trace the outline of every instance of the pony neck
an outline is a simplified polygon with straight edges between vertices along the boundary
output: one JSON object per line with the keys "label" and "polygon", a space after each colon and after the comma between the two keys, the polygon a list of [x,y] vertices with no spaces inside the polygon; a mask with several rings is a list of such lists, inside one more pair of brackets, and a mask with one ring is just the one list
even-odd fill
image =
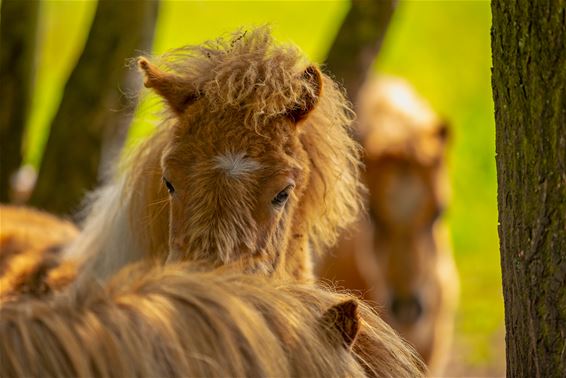
{"label": "pony neck", "polygon": [[124,182],[107,185],[95,193],[82,231],[77,239],[67,247],[65,254],[67,258],[78,260],[83,264],[84,270],[98,278],[103,279],[110,276],[129,263],[141,259],[147,253],[141,240],[137,239],[128,218],[128,214],[131,206],[128,196],[122,194]]}
{"label": "pony neck", "polygon": [[169,230],[167,193],[162,189],[160,159],[165,139],[162,132],[158,132],[135,151],[125,168],[112,183],[105,186],[92,195],[82,231],[78,238],[67,247],[65,254],[68,258],[77,260],[82,263],[84,271],[101,280],[111,276],[127,264],[149,258],[164,261],[167,255]]}

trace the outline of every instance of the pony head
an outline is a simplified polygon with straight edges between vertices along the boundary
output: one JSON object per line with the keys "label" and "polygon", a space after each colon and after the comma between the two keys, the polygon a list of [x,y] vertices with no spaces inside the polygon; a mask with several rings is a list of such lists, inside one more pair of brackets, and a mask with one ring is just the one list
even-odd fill
{"label": "pony head", "polygon": [[427,103],[418,96],[408,84],[399,79],[383,77],[369,82],[362,92],[359,115],[364,147],[366,152],[365,161],[366,167],[365,180],[370,193],[368,204],[370,217],[369,228],[372,235],[372,246],[365,257],[359,254],[358,265],[365,278],[373,289],[369,296],[383,306],[383,317],[417,348],[427,363],[434,365],[431,354],[442,355],[447,351],[435,351],[437,344],[450,345],[439,340],[450,340],[450,331],[444,331],[453,322],[454,304],[457,288],[457,280],[446,228],[443,224],[442,215],[449,197],[449,188],[445,166],[449,130],[447,124],[435,114]]}
{"label": "pony head", "polygon": [[[156,136],[146,144],[141,156],[159,163],[162,188],[155,188],[150,202],[162,203],[168,195],[168,233],[159,225],[148,231],[148,238],[163,243],[164,234],[168,235],[168,261],[189,260],[208,261],[215,266],[240,261],[247,272],[279,273],[305,279],[311,275],[310,247],[317,251],[335,242],[337,233],[356,218],[360,207],[359,148],[348,134],[352,113],[346,100],[334,82],[306,60],[294,46],[275,44],[266,26],[245,33],[236,33],[231,39],[220,39],[196,46],[182,48],[164,56],[154,64],[144,57],[138,59],[138,64],[145,77],[145,85],[164,99],[169,115]],[[139,159],[140,171],[149,166]],[[145,215],[142,219],[156,219],[155,215]],[[144,210],[151,212],[151,205]]]}
{"label": "pony head", "polygon": [[317,267],[320,275],[344,285],[348,289],[363,293],[363,298],[376,303],[383,318],[416,348],[427,364],[432,375],[440,374],[449,352],[458,292],[458,279],[448,240],[447,230],[442,219],[442,213],[448,198],[447,175],[445,171],[446,149],[449,131],[446,125],[414,91],[407,83],[399,79],[381,76],[369,80],[360,93],[358,108],[359,121],[358,132],[365,150],[364,162],[366,166],[364,180],[369,190],[368,203],[369,216],[362,218],[350,232],[342,237],[337,247]]}

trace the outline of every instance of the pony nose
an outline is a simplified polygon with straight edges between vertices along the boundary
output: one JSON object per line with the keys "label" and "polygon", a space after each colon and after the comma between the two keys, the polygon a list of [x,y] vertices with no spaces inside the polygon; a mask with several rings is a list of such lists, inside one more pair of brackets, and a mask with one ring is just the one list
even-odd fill
{"label": "pony nose", "polygon": [[391,312],[397,321],[402,324],[408,325],[416,322],[420,318],[423,313],[423,307],[422,303],[420,299],[417,295],[401,296],[397,295],[393,295],[391,300],[390,307]]}

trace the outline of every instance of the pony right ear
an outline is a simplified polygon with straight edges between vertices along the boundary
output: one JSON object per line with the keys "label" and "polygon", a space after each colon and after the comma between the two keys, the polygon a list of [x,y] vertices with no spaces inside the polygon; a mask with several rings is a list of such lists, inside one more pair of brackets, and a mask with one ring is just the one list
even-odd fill
{"label": "pony right ear", "polygon": [[445,119],[442,120],[442,121],[438,123],[436,130],[435,135],[442,143],[445,143],[450,140],[451,136],[451,127],[449,121]]}
{"label": "pony right ear", "polygon": [[358,304],[353,298],[330,307],[324,314],[321,319],[322,326],[329,336],[337,345],[341,345],[348,349],[351,347],[355,340],[360,328],[360,321],[358,311]]}
{"label": "pony right ear", "polygon": [[155,89],[155,92],[165,99],[173,111],[177,114],[182,114],[186,107],[196,100],[199,96],[196,92],[186,80],[173,74],[167,73],[160,70],[154,65],[149,62],[145,57],[140,57],[137,62],[140,69],[144,74],[144,87]]}
{"label": "pony right ear", "polygon": [[322,74],[318,68],[314,65],[309,65],[301,75],[301,80],[305,81],[310,88],[310,90],[306,90],[302,97],[302,101],[287,112],[287,117],[291,119],[293,122],[297,123],[306,117],[316,106],[319,100],[322,90],[323,83]]}

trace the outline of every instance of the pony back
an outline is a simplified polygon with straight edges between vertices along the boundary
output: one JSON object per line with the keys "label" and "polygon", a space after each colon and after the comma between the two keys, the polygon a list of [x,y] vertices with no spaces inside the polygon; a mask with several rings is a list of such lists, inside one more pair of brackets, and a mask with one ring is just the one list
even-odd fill
{"label": "pony back", "polygon": [[122,271],[103,287],[91,281],[88,285],[74,286],[52,297],[41,300],[25,300],[3,304],[0,313],[0,376],[311,376],[359,376],[364,374],[364,368],[346,343],[333,335],[339,327],[325,317],[325,311],[349,298],[338,295],[331,297],[332,306],[324,306],[328,296],[321,301],[304,301],[302,294],[314,291],[309,297],[316,298],[317,288],[285,283],[276,284],[258,277],[227,272],[197,272],[185,265],[162,268],[131,267]]}
{"label": "pony back", "polygon": [[70,222],[31,208],[16,206],[0,205],[0,302],[7,300],[15,296],[27,295],[32,296],[38,296],[63,287],[70,283],[75,278],[75,268],[72,262],[61,262],[60,256],[64,246],[76,238],[79,232],[77,228]]}

